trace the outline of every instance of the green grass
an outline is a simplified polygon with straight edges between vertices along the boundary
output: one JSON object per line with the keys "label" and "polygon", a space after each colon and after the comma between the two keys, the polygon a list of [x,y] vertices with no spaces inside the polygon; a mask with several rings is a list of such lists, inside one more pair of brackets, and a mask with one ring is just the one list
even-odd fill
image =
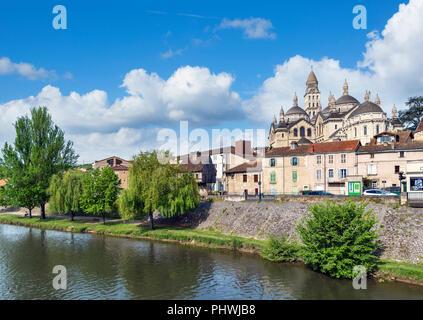
{"label": "green grass", "polygon": [[423,265],[419,264],[411,264],[403,262],[398,262],[388,261],[382,260],[378,267],[378,271],[382,276],[386,276],[388,277],[392,276],[396,278],[403,279],[411,280],[423,283]]}
{"label": "green grass", "polygon": [[260,251],[264,245],[266,241],[221,234],[216,232],[199,230],[184,228],[177,228],[157,225],[155,230],[150,230],[148,225],[142,225],[118,223],[106,223],[104,226],[101,222],[97,223],[89,223],[78,221],[71,221],[67,219],[49,218],[41,220],[37,217],[32,218],[19,216],[8,214],[0,214],[0,223],[11,224],[46,229],[77,232],[88,232],[138,238],[146,238],[160,240],[169,240],[216,248],[237,249],[241,249],[251,251]]}

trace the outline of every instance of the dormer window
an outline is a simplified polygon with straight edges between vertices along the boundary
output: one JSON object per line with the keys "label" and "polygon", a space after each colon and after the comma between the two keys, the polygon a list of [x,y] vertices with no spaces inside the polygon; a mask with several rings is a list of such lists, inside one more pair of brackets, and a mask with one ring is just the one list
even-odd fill
{"label": "dormer window", "polygon": [[298,148],[298,144],[295,142],[294,141],[291,145],[291,150],[296,150]]}

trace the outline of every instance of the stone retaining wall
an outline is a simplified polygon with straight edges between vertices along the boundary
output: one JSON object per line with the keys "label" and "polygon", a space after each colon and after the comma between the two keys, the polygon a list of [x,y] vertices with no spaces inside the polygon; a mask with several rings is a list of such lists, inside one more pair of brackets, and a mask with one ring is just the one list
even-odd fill
{"label": "stone retaining wall", "polygon": [[[286,201],[282,203],[266,202],[259,203],[251,202],[231,202],[227,201],[203,202],[195,212],[189,213],[178,219],[181,224],[191,226],[198,229],[218,231],[227,234],[264,239],[270,234],[279,236],[283,233],[288,234],[291,238],[299,240],[296,230],[296,226],[305,215],[309,213],[308,209],[313,201]],[[381,204],[369,202],[367,209],[372,209],[378,220],[377,227],[382,227],[379,239],[384,249],[382,255],[383,259],[403,261],[414,263],[423,263],[423,209],[406,207],[396,204]]]}

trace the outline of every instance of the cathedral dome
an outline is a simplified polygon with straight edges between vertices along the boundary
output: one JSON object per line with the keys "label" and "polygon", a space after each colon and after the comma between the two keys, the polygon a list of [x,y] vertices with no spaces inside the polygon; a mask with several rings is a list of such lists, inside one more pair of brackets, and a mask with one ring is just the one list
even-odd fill
{"label": "cathedral dome", "polygon": [[363,103],[354,111],[352,113],[350,116],[350,118],[361,114],[370,113],[384,113],[380,106],[372,102],[368,101],[367,101]]}
{"label": "cathedral dome", "polygon": [[355,98],[349,95],[344,95],[337,99],[335,104],[337,105],[352,104],[359,104],[359,101]]}
{"label": "cathedral dome", "polygon": [[297,106],[293,106],[295,107],[291,107],[286,113],[286,115],[298,115],[296,114],[303,115],[307,115],[307,113],[301,108]]}

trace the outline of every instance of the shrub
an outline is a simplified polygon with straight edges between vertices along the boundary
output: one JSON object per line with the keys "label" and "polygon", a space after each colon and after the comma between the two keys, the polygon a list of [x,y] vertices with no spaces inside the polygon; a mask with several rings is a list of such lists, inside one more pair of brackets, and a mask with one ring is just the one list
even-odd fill
{"label": "shrub", "polygon": [[325,203],[318,203],[310,207],[312,215],[310,219],[305,219],[298,227],[298,231],[305,246],[302,250],[302,257],[305,263],[309,265],[314,269],[333,277],[340,278],[352,278],[356,275],[352,272],[354,267],[360,265],[365,267],[369,273],[376,268],[376,257],[374,253],[378,247],[376,240],[378,235],[373,228],[376,222],[370,211],[365,211],[366,203],[356,203],[351,200],[338,204],[330,200]]}
{"label": "shrub", "polygon": [[299,254],[299,245],[289,242],[287,236],[283,235],[279,238],[271,234],[267,243],[263,249],[261,253],[262,257],[271,261],[278,262],[292,262],[298,260]]}

